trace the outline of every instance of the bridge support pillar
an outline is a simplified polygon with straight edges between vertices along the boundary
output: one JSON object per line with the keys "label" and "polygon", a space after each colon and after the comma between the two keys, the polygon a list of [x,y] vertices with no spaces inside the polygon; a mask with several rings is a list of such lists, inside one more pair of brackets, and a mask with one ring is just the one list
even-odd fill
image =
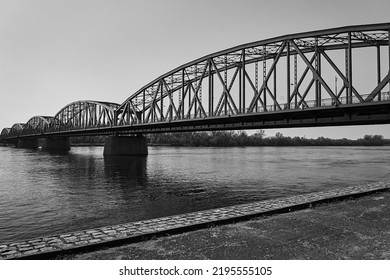
{"label": "bridge support pillar", "polygon": [[12,139],[14,140],[4,140],[3,143],[7,146],[11,146],[18,147],[18,140]]}
{"label": "bridge support pillar", "polygon": [[44,138],[39,138],[38,141],[38,148],[47,151],[69,151],[71,147],[69,138],[67,137],[46,137]]}
{"label": "bridge support pillar", "polygon": [[103,155],[147,155],[148,153],[147,141],[146,137],[142,136],[110,136],[106,138],[106,140]]}
{"label": "bridge support pillar", "polygon": [[37,147],[37,139],[25,139],[21,138],[23,139],[18,139],[17,142],[16,147],[21,148],[29,148],[36,149]]}
{"label": "bridge support pillar", "polygon": [[0,142],[0,145],[3,146],[11,146],[11,145],[16,147],[17,146],[17,142],[13,141],[9,141],[8,139],[8,141],[4,140],[5,141]]}

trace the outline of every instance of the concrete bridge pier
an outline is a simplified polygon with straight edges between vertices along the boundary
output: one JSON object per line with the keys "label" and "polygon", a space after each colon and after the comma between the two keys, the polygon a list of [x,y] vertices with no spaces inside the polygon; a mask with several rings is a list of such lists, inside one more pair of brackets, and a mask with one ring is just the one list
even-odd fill
{"label": "concrete bridge pier", "polygon": [[4,145],[9,146],[13,146],[17,147],[18,145],[18,140],[7,140],[3,141]]}
{"label": "concrete bridge pier", "polygon": [[147,138],[141,135],[133,136],[114,136],[110,136],[106,138],[103,155],[139,155],[143,156],[148,155]]}
{"label": "concrete bridge pier", "polygon": [[71,147],[69,138],[67,137],[46,137],[42,138],[39,138],[37,142],[37,147],[40,149],[47,151],[69,151]]}
{"label": "concrete bridge pier", "polygon": [[18,139],[17,142],[16,147],[21,148],[27,148],[36,149],[38,144],[37,141],[38,143],[37,139],[33,138],[21,138],[23,139]]}

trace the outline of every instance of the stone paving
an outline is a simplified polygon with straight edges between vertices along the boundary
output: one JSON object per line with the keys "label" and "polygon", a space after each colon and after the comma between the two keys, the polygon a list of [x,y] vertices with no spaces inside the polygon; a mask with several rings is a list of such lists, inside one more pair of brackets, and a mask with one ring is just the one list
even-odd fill
{"label": "stone paving", "polygon": [[43,258],[48,254],[52,254],[81,249],[85,249],[92,246],[105,246],[115,242],[130,242],[133,240],[145,238],[155,235],[176,231],[184,231],[193,228],[200,228],[208,225],[242,219],[246,217],[255,216],[293,210],[298,208],[309,207],[314,204],[326,201],[371,193],[390,189],[390,181],[386,181],[365,185],[354,186],[331,190],[263,201],[220,208],[148,220],[133,222],[117,225],[85,230],[58,235],[39,238],[7,244],[0,244],[0,259]]}

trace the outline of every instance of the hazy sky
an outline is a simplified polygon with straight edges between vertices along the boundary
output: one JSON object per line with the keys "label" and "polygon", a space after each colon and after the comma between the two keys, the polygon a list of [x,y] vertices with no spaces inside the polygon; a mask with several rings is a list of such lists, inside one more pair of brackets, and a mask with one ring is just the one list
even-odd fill
{"label": "hazy sky", "polygon": [[[390,0],[384,0],[321,0],[282,0],[276,1],[248,0],[64,0],[0,0],[0,128],[9,127],[18,122],[27,122],[32,116],[39,115],[53,116],[64,106],[74,101],[91,99],[121,103],[134,92],[155,78],[185,63],[211,53],[241,44],[286,34],[350,25],[390,22]],[[390,125],[356,127],[266,130],[266,135],[270,136],[281,130],[284,135],[314,137],[322,136],[338,138],[358,138],[368,134],[381,134],[390,139]]]}

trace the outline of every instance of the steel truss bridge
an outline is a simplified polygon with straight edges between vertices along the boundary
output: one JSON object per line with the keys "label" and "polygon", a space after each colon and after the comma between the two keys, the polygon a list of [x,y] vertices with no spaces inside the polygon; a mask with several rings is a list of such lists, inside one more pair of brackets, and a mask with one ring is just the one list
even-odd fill
{"label": "steel truss bridge", "polygon": [[350,26],[283,36],[245,44],[208,55],[183,65],[159,77],[141,88],[125,100],[122,104],[94,101],[76,101],[64,107],[54,116],[34,116],[24,124],[18,123],[2,130],[0,140],[4,141],[45,136],[65,136],[116,134],[134,134],[185,131],[296,127],[383,124],[390,124],[390,39],[390,23]]}

